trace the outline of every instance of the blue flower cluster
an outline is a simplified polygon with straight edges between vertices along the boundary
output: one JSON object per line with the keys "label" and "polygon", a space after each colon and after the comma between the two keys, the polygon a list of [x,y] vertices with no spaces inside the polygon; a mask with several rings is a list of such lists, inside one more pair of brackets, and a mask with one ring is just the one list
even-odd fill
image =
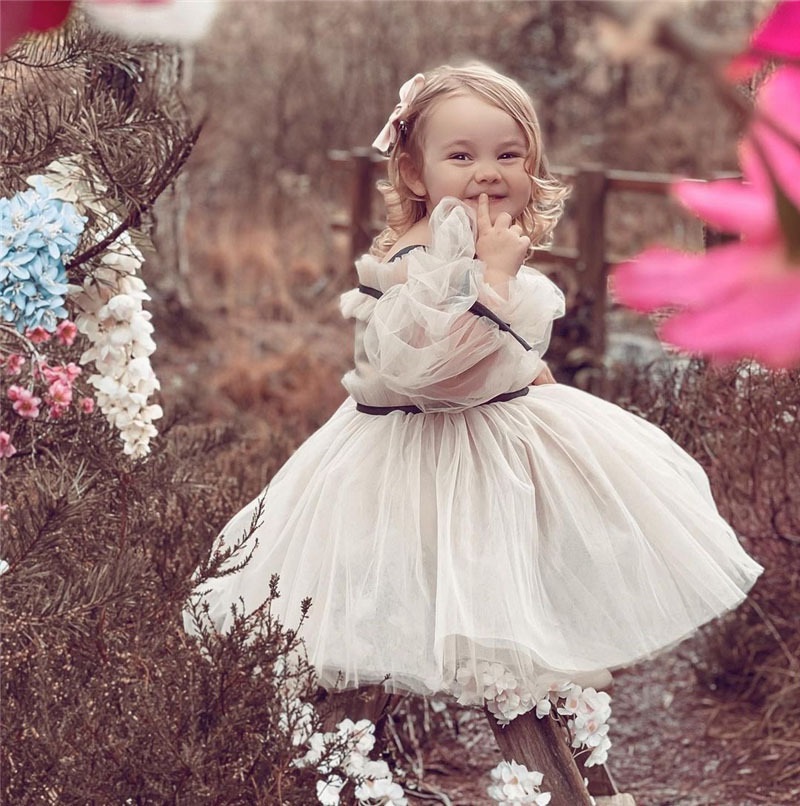
{"label": "blue flower cluster", "polygon": [[87,219],[79,215],[73,205],[55,198],[43,178],[36,176],[29,180],[33,187],[10,198],[0,198],[0,319],[13,325],[21,333],[38,325],[53,333],[59,320],[68,316],[64,304],[67,287],[67,278],[63,260],[75,251]]}

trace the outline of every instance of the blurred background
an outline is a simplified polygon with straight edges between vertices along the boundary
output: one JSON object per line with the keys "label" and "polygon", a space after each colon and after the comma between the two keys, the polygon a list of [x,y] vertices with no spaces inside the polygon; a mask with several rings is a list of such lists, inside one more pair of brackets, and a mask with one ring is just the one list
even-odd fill
{"label": "blurred background", "polygon": [[[396,102],[399,85],[416,72],[440,64],[480,59],[517,78],[531,92],[540,118],[550,165],[577,168],[585,166],[705,178],[736,169],[737,120],[717,97],[709,76],[669,53],[637,45],[635,34],[621,35],[593,2],[241,2],[224,4],[210,37],[184,56],[182,81],[203,131],[174,191],[163,196],[158,209],[160,262],[165,284],[178,282],[177,297],[183,304],[177,321],[162,317],[161,333],[180,341],[189,316],[200,329],[191,329],[191,344],[206,330],[214,347],[202,351],[204,391],[214,393],[210,406],[296,412],[300,408],[317,424],[344,397],[337,380],[349,362],[350,332],[336,312],[337,295],[355,281],[346,223],[354,194],[354,164],[344,158],[349,150],[368,147]],[[676,210],[665,197],[621,191],[607,197],[605,232],[607,256],[626,257],[655,240],[696,249],[703,241],[700,226]],[[669,4],[690,25],[736,47],[763,10],[764,2],[678,2]],[[636,337],[649,328],[626,317],[621,326],[634,332],[630,340],[651,359],[659,347]],[[576,240],[573,204],[556,236],[556,245],[568,249]],[[561,356],[592,334],[573,333]],[[379,223],[383,210],[376,198],[370,216]],[[641,52],[628,61],[622,60],[639,46]],[[374,178],[383,170],[376,162]]]}

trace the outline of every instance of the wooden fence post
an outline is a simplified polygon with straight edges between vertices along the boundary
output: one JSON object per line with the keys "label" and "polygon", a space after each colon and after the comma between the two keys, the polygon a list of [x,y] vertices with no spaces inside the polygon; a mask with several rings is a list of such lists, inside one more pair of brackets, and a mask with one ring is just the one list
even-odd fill
{"label": "wooden fence post", "polygon": [[353,261],[368,250],[373,238],[371,230],[372,215],[373,167],[372,150],[367,148],[355,148],[350,153],[353,166],[353,188],[351,196],[350,225],[351,260]]}
{"label": "wooden fence post", "polygon": [[581,285],[591,303],[591,330],[589,334],[589,344],[596,356],[602,356],[605,349],[606,274],[605,267],[605,204],[608,186],[608,180],[605,170],[599,166],[582,166],[578,171],[575,182],[575,190],[577,225],[577,246],[578,256],[577,267]]}

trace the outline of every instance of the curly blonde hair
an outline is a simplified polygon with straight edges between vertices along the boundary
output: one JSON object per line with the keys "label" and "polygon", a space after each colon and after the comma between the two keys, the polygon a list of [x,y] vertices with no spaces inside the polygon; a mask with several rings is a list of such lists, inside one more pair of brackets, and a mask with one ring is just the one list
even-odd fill
{"label": "curly blonde hair", "polygon": [[385,200],[387,226],[373,241],[371,253],[379,257],[385,256],[397,240],[415,223],[427,215],[426,200],[415,195],[401,175],[400,163],[408,158],[417,170],[421,170],[421,156],[425,122],[441,98],[471,93],[509,114],[520,126],[525,134],[528,150],[526,165],[533,187],[531,200],[517,221],[531,240],[532,248],[550,245],[553,230],[562,214],[569,190],[550,174],[543,152],[541,131],[531,99],[518,83],[484,64],[473,62],[461,67],[441,66],[424,74],[425,82],[403,119],[398,139],[388,158],[388,180],[379,181],[378,188]]}

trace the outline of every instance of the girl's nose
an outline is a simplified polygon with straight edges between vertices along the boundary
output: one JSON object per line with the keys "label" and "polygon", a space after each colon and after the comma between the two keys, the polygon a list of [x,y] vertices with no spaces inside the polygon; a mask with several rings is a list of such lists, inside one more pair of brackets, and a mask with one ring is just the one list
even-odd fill
{"label": "girl's nose", "polygon": [[500,175],[497,164],[492,161],[482,161],[475,164],[475,179],[479,182],[494,182],[500,180]]}

